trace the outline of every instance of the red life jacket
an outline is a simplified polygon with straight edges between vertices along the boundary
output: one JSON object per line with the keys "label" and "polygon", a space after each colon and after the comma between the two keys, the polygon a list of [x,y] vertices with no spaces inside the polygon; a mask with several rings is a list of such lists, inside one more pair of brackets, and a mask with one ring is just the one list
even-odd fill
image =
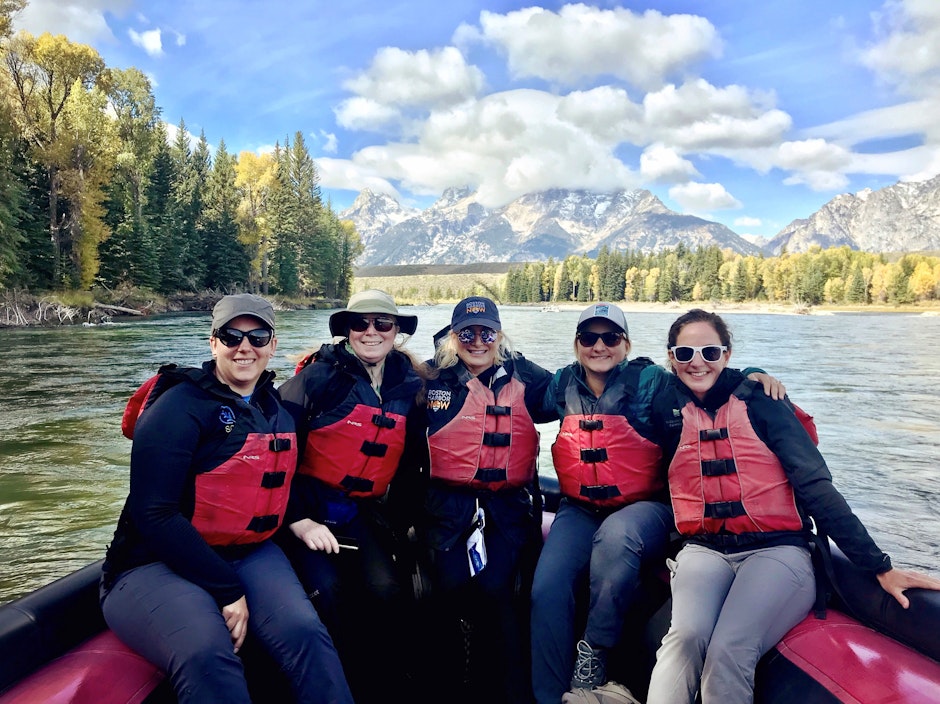
{"label": "red life jacket", "polygon": [[664,480],[660,467],[662,448],[639,434],[623,415],[571,414],[564,417],[557,437],[552,447],[552,455],[561,493],[574,499],[599,506],[618,507],[650,498],[664,487]]}
{"label": "red life jacket", "polygon": [[376,406],[361,398],[361,384],[357,383],[350,392],[350,396],[356,395],[356,403],[346,415],[324,425],[318,425],[309,431],[299,472],[315,477],[329,486],[343,490],[353,497],[380,497],[384,495],[397,470],[405,446],[406,416],[409,400]]}
{"label": "red life jacket", "polygon": [[557,395],[566,410],[558,435],[552,447],[552,455],[561,493],[579,501],[607,507],[618,507],[649,498],[664,488],[664,478],[661,469],[662,450],[658,445],[640,435],[624,415],[624,407],[636,394],[641,372],[650,362],[643,357],[627,364],[594,403],[590,414],[576,413],[570,411],[583,408],[578,382],[570,367],[563,371],[558,383]]}
{"label": "red life jacket", "polygon": [[141,414],[167,389],[186,379],[205,388],[211,381],[207,381],[204,373],[201,369],[194,367],[179,367],[175,364],[168,364],[160,367],[157,373],[145,381],[131,396],[126,404],[121,423],[122,434],[129,439],[133,439],[134,428]]}
{"label": "red life jacket", "polygon": [[283,521],[288,501],[290,484],[295,471],[297,460],[295,433],[250,433],[241,449],[227,461],[210,471],[195,475],[195,508],[191,522],[208,544],[216,546],[258,543],[272,536]]}
{"label": "red life jacket", "polygon": [[[191,522],[209,545],[218,546],[258,543],[270,538],[281,524],[286,511],[291,481],[297,465],[296,433],[266,433],[267,428],[258,428],[249,412],[233,417],[233,436],[244,434],[244,442],[237,452],[209,471],[198,473],[195,477],[195,505]],[[215,378],[198,367],[180,368],[172,364],[161,367],[158,373],[143,383],[128,401],[122,419],[122,432],[131,439],[138,419],[166,391],[181,382],[188,381],[210,392],[217,384]],[[279,406],[278,413],[284,415],[283,424],[289,424],[286,411]]]}
{"label": "red life jacket", "polygon": [[454,410],[451,420],[428,437],[430,453],[430,477],[452,485],[497,491],[502,489],[525,486],[534,478],[537,464],[539,435],[524,402],[525,385],[515,375],[495,393],[474,377],[466,381],[467,395],[462,407]]}
{"label": "red life jacket", "polygon": [[669,468],[668,479],[677,529],[684,535],[710,534],[723,531],[736,534],[773,531],[800,531],[803,526],[792,487],[778,458],[756,434],[748,417],[746,403],[735,394],[718,411],[714,420],[702,409],[690,402],[681,410],[683,422],[679,445]]}

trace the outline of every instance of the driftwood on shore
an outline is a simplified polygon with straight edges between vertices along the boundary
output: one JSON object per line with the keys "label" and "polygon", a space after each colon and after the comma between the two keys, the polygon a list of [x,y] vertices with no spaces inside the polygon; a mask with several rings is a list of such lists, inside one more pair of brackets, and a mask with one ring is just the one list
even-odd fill
{"label": "driftwood on shore", "polygon": [[109,304],[95,302],[93,305],[94,308],[99,308],[105,310],[118,312],[133,315],[144,315],[143,312],[135,309]]}

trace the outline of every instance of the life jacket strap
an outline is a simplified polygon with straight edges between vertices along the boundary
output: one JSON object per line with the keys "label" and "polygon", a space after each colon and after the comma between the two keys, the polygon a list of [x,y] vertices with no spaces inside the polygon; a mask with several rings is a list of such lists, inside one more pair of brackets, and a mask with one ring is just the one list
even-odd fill
{"label": "life jacket strap", "polygon": [[388,445],[383,443],[378,443],[366,440],[362,444],[360,450],[363,454],[369,457],[384,457],[388,449]]}
{"label": "life jacket strap", "polygon": [[275,452],[281,452],[290,450],[291,446],[291,438],[275,438],[270,441],[269,446],[270,451]]}
{"label": "life jacket strap", "polygon": [[371,493],[375,483],[372,480],[361,477],[355,477],[347,474],[341,481],[340,484],[343,488],[351,492],[358,492]]}
{"label": "life jacket strap", "polygon": [[270,514],[262,516],[254,516],[249,522],[246,529],[253,532],[261,533],[270,531],[276,529],[279,524],[280,518],[278,514]]}
{"label": "life jacket strap", "polygon": [[608,460],[608,456],[606,448],[582,448],[580,451],[580,458],[583,463],[594,463],[605,462]]}
{"label": "life jacket strap", "polygon": [[604,425],[603,420],[599,419],[579,419],[579,428],[584,431],[595,431],[603,429]]}
{"label": "life jacket strap", "polygon": [[507,473],[505,468],[478,468],[474,476],[474,480],[485,483],[492,483],[507,481]]}
{"label": "life jacket strap", "polygon": [[285,484],[286,478],[286,471],[278,471],[276,472],[266,472],[262,475],[261,486],[262,488],[269,489],[280,488]]}
{"label": "life jacket strap", "polygon": [[706,503],[705,507],[705,517],[716,519],[728,519],[746,515],[746,511],[741,501],[729,501],[723,502]]}
{"label": "life jacket strap", "polygon": [[503,433],[485,432],[483,436],[483,445],[493,447],[509,447],[511,443],[511,433]]}
{"label": "life jacket strap", "polygon": [[396,420],[389,416],[381,414],[376,414],[372,416],[372,423],[380,428],[387,429],[393,429],[396,425]]}
{"label": "life jacket strap", "polygon": [[708,477],[723,476],[737,473],[735,459],[716,459],[714,460],[703,460],[701,463],[702,476]]}
{"label": "life jacket strap", "polygon": [[596,485],[592,486],[582,486],[579,493],[584,498],[590,500],[600,500],[613,498],[621,496],[619,488],[615,485]]}
{"label": "life jacket strap", "polygon": [[700,441],[715,441],[727,439],[729,437],[727,428],[718,428],[716,429],[704,429],[699,431],[699,437]]}

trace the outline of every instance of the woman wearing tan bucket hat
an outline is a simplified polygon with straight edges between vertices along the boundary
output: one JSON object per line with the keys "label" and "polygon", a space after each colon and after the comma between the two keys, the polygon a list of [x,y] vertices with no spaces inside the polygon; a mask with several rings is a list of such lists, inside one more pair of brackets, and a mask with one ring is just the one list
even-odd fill
{"label": "woman wearing tan bucket hat", "polygon": [[383,701],[399,693],[407,667],[402,659],[409,649],[400,642],[407,628],[410,576],[402,552],[418,493],[404,468],[419,466],[402,458],[409,457],[414,432],[423,443],[421,416],[417,400],[423,389],[420,363],[401,347],[416,330],[417,316],[401,314],[390,294],[372,288],[352,295],[346,308],[332,314],[328,325],[334,340],[303,360],[296,375],[278,388],[285,405],[297,421],[300,459],[281,542],[334,638],[358,702]]}

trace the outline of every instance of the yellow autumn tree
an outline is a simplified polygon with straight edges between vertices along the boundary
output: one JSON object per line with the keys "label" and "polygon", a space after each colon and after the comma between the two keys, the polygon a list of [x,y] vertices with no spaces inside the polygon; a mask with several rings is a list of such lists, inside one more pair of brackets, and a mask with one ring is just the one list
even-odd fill
{"label": "yellow autumn tree", "polygon": [[240,241],[248,247],[251,255],[251,268],[250,275],[251,283],[264,293],[268,293],[268,268],[271,238],[271,220],[268,215],[269,197],[276,181],[277,173],[277,163],[273,155],[269,153],[259,155],[253,152],[243,151],[239,156],[236,166],[236,179],[235,184],[241,195],[238,211],[240,230]]}

